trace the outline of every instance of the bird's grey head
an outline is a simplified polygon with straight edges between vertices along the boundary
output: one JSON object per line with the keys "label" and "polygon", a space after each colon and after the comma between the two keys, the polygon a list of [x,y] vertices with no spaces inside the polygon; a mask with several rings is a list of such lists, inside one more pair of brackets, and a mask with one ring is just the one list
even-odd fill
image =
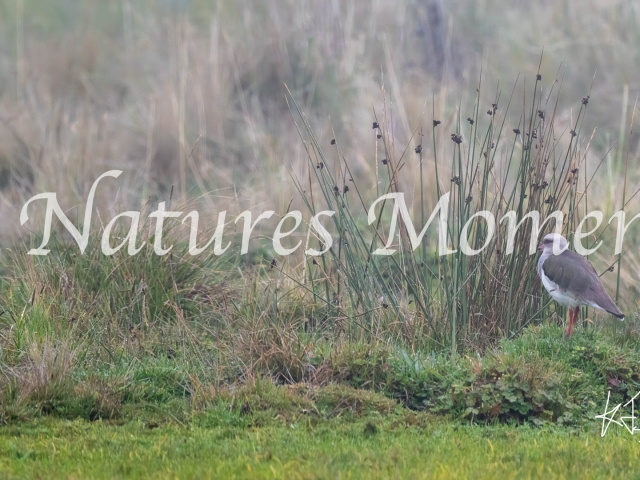
{"label": "bird's grey head", "polygon": [[550,233],[545,236],[542,243],[539,248],[542,249],[545,255],[549,255],[552,253],[556,255],[560,254],[568,248],[568,243],[566,239],[561,235],[557,233]]}

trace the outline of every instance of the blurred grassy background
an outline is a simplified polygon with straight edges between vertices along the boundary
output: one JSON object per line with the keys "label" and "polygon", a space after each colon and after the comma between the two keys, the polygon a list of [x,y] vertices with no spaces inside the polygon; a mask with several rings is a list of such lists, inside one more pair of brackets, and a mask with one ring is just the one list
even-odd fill
{"label": "blurred grassy background", "polygon": [[[236,196],[245,207],[267,202],[279,211],[284,210],[294,192],[284,165],[291,165],[295,173],[306,177],[304,153],[286,104],[283,83],[287,84],[306,112],[322,144],[336,135],[342,151],[374,188],[374,139],[371,131],[372,109],[381,111],[384,97],[390,102],[396,148],[401,150],[417,127],[430,124],[433,99],[438,116],[468,113],[481,70],[488,103],[499,84],[509,93],[519,73],[530,79],[535,73],[544,47],[542,74],[549,87],[555,77],[563,82],[558,118],[570,118],[579,100],[590,91],[592,99],[585,132],[598,128],[590,154],[597,159],[613,146],[614,158],[626,153],[625,136],[634,100],[640,87],[640,5],[611,0],[516,2],[482,0],[476,2],[428,0],[318,3],[305,1],[137,1],[99,2],[9,0],[0,4],[0,120],[0,183],[3,187],[3,214],[16,218],[15,211],[28,194],[54,188],[70,204],[82,198],[95,177],[109,167],[127,170],[124,193],[133,199],[143,193],[164,193],[173,185],[194,194],[216,190],[223,199]],[[615,184],[601,198],[615,204]],[[414,190],[412,169],[401,179]]]}

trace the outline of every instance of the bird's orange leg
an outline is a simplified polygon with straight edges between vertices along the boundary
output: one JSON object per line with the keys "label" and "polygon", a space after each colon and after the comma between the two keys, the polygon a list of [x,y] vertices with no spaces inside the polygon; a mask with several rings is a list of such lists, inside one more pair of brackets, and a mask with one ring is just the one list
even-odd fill
{"label": "bird's orange leg", "polygon": [[574,323],[578,314],[579,307],[575,307],[575,308],[570,309],[569,313],[570,315],[570,320],[569,327],[567,333],[568,337],[572,336],[572,332]]}

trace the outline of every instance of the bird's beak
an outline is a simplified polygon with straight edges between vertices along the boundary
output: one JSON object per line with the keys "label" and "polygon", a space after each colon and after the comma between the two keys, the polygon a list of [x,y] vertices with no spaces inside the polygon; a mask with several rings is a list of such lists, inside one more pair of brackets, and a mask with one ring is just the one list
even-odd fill
{"label": "bird's beak", "polygon": [[540,244],[542,245],[539,245],[538,249],[543,250],[544,248],[544,244]]}

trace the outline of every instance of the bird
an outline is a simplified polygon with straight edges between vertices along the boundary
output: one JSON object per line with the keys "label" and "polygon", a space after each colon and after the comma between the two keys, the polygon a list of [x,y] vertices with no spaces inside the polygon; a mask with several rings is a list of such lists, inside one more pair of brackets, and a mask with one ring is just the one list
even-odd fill
{"label": "bird", "polygon": [[[580,306],[589,306],[603,310],[620,319],[624,319],[624,315],[618,308],[606,291],[596,271],[589,261],[577,253],[568,249],[568,243],[564,236],[557,233],[550,233],[545,236],[542,243],[539,247],[543,251],[537,265],[537,271],[545,288],[554,300],[560,304],[569,307],[569,326],[566,335],[571,336]],[[561,253],[555,255],[553,249],[556,241]]]}

